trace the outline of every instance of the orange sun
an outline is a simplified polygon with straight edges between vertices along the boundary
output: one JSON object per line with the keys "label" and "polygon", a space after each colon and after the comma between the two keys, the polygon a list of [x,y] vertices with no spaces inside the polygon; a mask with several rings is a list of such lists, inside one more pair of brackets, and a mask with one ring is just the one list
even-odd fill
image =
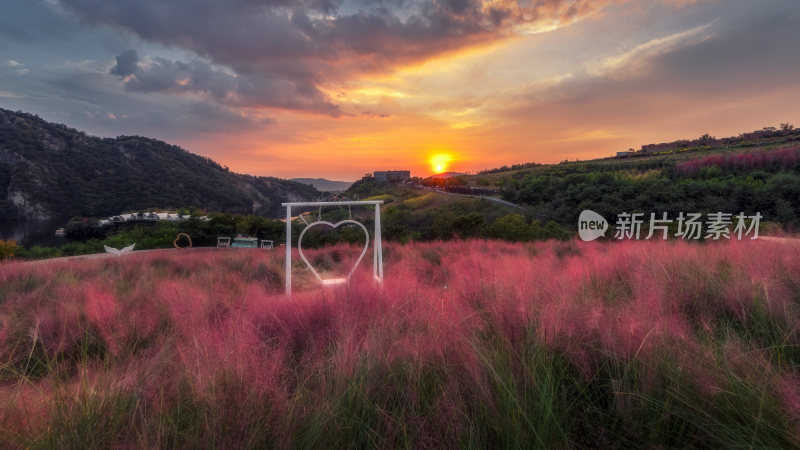
{"label": "orange sun", "polygon": [[436,154],[430,157],[430,163],[432,168],[435,173],[441,173],[445,172],[448,168],[448,164],[452,161],[452,157],[447,154]]}

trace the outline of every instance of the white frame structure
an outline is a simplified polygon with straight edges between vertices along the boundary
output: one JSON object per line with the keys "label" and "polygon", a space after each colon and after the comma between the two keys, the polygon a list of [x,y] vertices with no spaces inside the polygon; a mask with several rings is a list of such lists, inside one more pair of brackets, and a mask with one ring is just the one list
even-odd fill
{"label": "white frame structure", "polygon": [[[282,203],[282,206],[286,207],[286,252],[285,275],[285,292],[287,296],[291,296],[291,272],[292,248],[291,244],[292,226],[292,207],[299,207],[349,206],[357,206],[374,205],[375,209],[373,253],[373,273],[376,280],[381,283],[383,282],[383,267],[380,210],[380,205],[384,203],[381,199],[371,201],[333,201],[311,202],[296,202]],[[335,225],[322,221],[308,223],[303,233],[310,227],[322,223],[335,226],[340,224]],[[352,274],[352,272],[361,260],[360,257],[349,274]],[[367,244],[364,251],[368,248],[369,242],[369,236],[367,232]],[[363,224],[359,224],[363,229]],[[349,222],[350,220],[340,222]]]}

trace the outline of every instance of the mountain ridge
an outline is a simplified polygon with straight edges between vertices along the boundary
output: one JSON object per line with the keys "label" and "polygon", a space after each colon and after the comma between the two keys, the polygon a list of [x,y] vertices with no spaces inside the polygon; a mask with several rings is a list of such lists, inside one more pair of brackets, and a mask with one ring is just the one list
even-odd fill
{"label": "mountain ridge", "polygon": [[101,216],[137,209],[192,207],[216,211],[277,217],[281,213],[280,203],[284,201],[307,201],[319,196],[319,191],[312,186],[278,178],[234,173],[213,160],[159,140],[140,136],[120,136],[116,138],[99,138],[61,124],[50,123],[37,116],[19,111],[14,112],[0,108],[0,220],[36,220],[73,216]]}
{"label": "mountain ridge", "polygon": [[322,192],[341,192],[346,190],[354,183],[347,181],[330,180],[323,178],[291,178],[290,181],[293,181],[311,185]]}

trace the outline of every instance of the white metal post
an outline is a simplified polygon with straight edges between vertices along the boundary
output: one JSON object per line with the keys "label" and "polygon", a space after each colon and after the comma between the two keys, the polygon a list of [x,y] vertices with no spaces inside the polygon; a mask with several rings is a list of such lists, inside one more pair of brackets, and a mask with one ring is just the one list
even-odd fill
{"label": "white metal post", "polygon": [[291,296],[291,220],[292,222],[291,216],[292,206],[287,204],[286,206],[287,210],[286,227],[286,241],[285,278],[285,292],[287,296]]}
{"label": "white metal post", "polygon": [[381,230],[380,209],[380,204],[375,204],[374,244],[374,266],[375,276],[379,282],[383,283],[383,269],[382,246]]}

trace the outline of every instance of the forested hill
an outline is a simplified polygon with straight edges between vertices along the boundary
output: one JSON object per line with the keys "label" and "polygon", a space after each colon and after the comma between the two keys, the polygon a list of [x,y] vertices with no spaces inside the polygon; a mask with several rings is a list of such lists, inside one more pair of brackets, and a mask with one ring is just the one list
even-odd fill
{"label": "forested hill", "polygon": [[278,216],[282,201],[310,200],[321,194],[309,185],[271,177],[257,177],[233,173],[212,160],[157,140],[136,136],[122,136],[114,139],[94,137],[63,125],[50,123],[34,115],[0,109],[0,219],[38,219],[67,216],[103,216],[138,209],[194,207],[215,211]]}

